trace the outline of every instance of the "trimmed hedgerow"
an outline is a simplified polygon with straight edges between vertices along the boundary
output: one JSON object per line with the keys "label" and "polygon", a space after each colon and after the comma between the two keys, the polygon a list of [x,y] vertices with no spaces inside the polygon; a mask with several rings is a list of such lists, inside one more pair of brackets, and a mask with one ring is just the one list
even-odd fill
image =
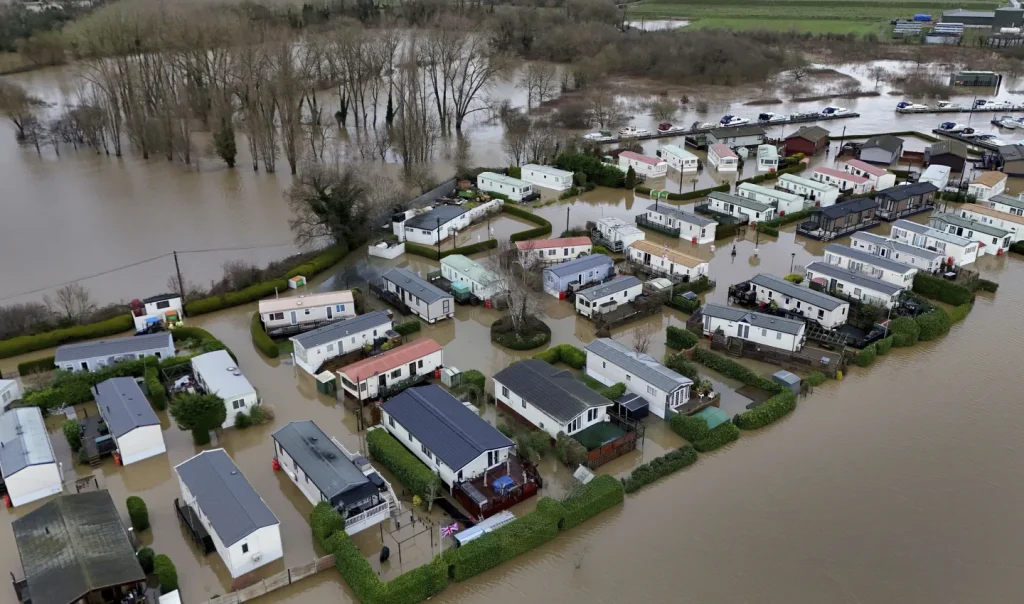
{"label": "trimmed hedgerow", "polygon": [[675,284],[672,289],[674,296],[685,292],[691,292],[698,294],[709,291],[715,287],[715,282],[708,278],[707,275],[701,275],[697,279],[684,283]]}
{"label": "trimmed hedgerow", "polygon": [[136,555],[141,567],[142,567],[144,573],[148,575],[153,573],[154,569],[154,562],[155,554],[153,550],[147,546],[138,551]]}
{"label": "trimmed hedgerow", "polygon": [[542,217],[510,204],[507,203],[502,205],[502,211],[504,212],[540,226],[515,233],[511,235],[509,241],[514,242],[526,240],[544,236],[552,233],[552,227],[551,223]]}
{"label": "trimmed hedgerow", "polygon": [[954,308],[948,313],[951,325],[958,323],[966,318],[966,317],[972,309],[972,304],[964,304]]}
{"label": "trimmed hedgerow", "polygon": [[72,452],[76,452],[82,447],[81,432],[78,420],[69,418],[63,422],[62,430]]}
{"label": "trimmed hedgerow", "polygon": [[692,348],[698,344],[698,339],[696,335],[684,328],[672,326],[668,326],[667,331],[667,338],[666,345],[670,348],[677,350],[682,350]]}
{"label": "trimmed hedgerow", "polygon": [[695,450],[699,452],[710,452],[736,440],[739,438],[739,430],[733,424],[726,422],[711,430],[708,429],[706,421],[702,418],[676,414],[670,420],[671,429],[692,444]]}
{"label": "trimmed hedgerow", "polygon": [[445,589],[448,584],[448,565],[441,557],[435,557],[431,562],[404,573],[386,583],[379,583],[376,589],[374,602],[382,604],[415,604],[426,600]]}
{"label": "trimmed hedgerow", "polygon": [[936,308],[931,311],[915,318],[915,321],[919,327],[919,341],[927,341],[935,339],[949,331],[951,324],[948,314],[942,308]]}
{"label": "trimmed hedgerow", "polygon": [[796,408],[796,396],[789,390],[783,390],[760,405],[735,417],[735,424],[742,430],[754,430],[768,425],[787,415]]}
{"label": "trimmed hedgerow", "polygon": [[[667,199],[673,201],[686,201],[696,199],[707,196],[712,192],[729,192],[731,185],[726,184],[708,188],[700,189],[684,193],[668,193]],[[651,193],[651,188],[644,186],[639,186],[634,188],[634,192],[649,196]]]}
{"label": "trimmed hedgerow", "polygon": [[890,323],[889,330],[892,334],[893,340],[893,346],[898,348],[912,346],[918,342],[920,335],[920,327],[916,321],[908,317],[898,317]]}
{"label": "trimmed hedgerow", "polygon": [[679,295],[671,298],[666,304],[667,306],[691,315],[699,309],[703,303],[698,299],[691,300]]}
{"label": "trimmed hedgerow", "polygon": [[867,346],[859,352],[853,360],[859,367],[868,367],[876,360],[877,352],[875,344],[872,344]]}
{"label": "trimmed hedgerow", "polygon": [[933,276],[918,272],[914,277],[912,291],[928,298],[932,298],[951,305],[957,306],[972,302],[975,294],[967,287]]}
{"label": "trimmed hedgerow", "polygon": [[971,283],[971,288],[975,291],[983,291],[993,293],[997,292],[999,285],[998,283],[984,278],[979,278]]}
{"label": "trimmed hedgerow", "polygon": [[440,490],[440,478],[409,451],[396,439],[384,429],[378,429],[367,432],[366,439],[368,449],[373,459],[379,461],[393,473],[403,485],[415,494],[426,500],[432,499]]}
{"label": "trimmed hedgerow", "polygon": [[772,380],[756,374],[742,365],[736,362],[701,348],[696,348],[694,354],[694,359],[703,365],[725,376],[739,380],[747,385],[763,389],[771,393],[779,393],[784,389]]}
{"label": "trimmed hedgerow", "polygon": [[428,246],[407,241],[405,243],[405,252],[409,254],[416,255],[434,260],[439,260],[440,256],[437,247]]}
{"label": "trimmed hedgerow", "polygon": [[27,392],[23,398],[25,406],[35,406],[44,410],[58,407],[62,404],[79,404],[93,400],[92,387],[108,379],[116,377],[143,377],[148,367],[155,368],[162,363],[153,356],[137,360],[128,360],[91,372],[82,371],[76,372],[56,371],[56,377],[49,388]]}
{"label": "trimmed hedgerow", "polygon": [[19,363],[17,367],[19,375],[24,377],[37,372],[51,371],[55,369],[55,356],[48,356],[40,359]]}
{"label": "trimmed hedgerow", "polygon": [[525,515],[512,522],[461,547],[447,552],[444,557],[450,569],[450,573],[454,580],[460,582],[499,565],[519,555],[546,543],[557,536],[559,517],[551,513],[552,509],[548,506]]}
{"label": "trimmed hedgerow", "polygon": [[368,562],[363,556],[349,536],[340,530],[328,539],[325,548],[331,554],[335,555],[335,566],[347,583],[353,590],[363,604],[376,602],[377,592],[381,584],[379,579]]}
{"label": "trimmed hedgerow", "polygon": [[0,359],[7,358],[75,342],[119,334],[133,329],[134,323],[131,314],[126,313],[104,321],[83,325],[74,326],[31,335],[20,336],[0,341]]}
{"label": "trimmed hedgerow", "polygon": [[420,321],[416,319],[412,319],[395,325],[394,330],[401,335],[407,336],[413,333],[419,332],[422,328]]}
{"label": "trimmed hedgerow", "polygon": [[329,539],[337,533],[344,531],[344,520],[339,513],[326,502],[319,502],[311,511],[309,517],[309,521],[314,538],[319,545],[326,550],[328,550],[327,543]]}
{"label": "trimmed hedgerow", "polygon": [[583,369],[586,364],[586,352],[583,350],[569,344],[561,344],[537,354],[532,358],[541,360],[553,364],[560,362],[564,363],[575,369]]}
{"label": "trimmed hedgerow", "polygon": [[486,376],[478,370],[474,369],[462,372],[462,384],[471,384],[482,390],[486,389]]}
{"label": "trimmed hedgerow", "polygon": [[670,369],[696,382],[699,378],[698,370],[694,364],[690,362],[681,354],[671,354],[666,356],[666,360],[665,365]]}
{"label": "trimmed hedgerow", "polygon": [[436,260],[455,254],[471,255],[472,254],[496,248],[498,243],[494,238],[464,246],[443,250],[439,252],[436,247],[419,244],[407,241],[405,244],[405,252],[411,254],[421,256],[429,259]]}
{"label": "trimmed hedgerow", "polygon": [[697,453],[693,447],[689,445],[684,446],[672,451],[661,457],[656,458],[650,462],[639,466],[626,478],[621,479],[626,493],[632,493],[657,480],[691,465],[697,461]]}
{"label": "trimmed hedgerow", "polygon": [[153,563],[154,573],[160,585],[161,594],[166,594],[178,589],[178,577],[175,565],[167,555],[163,554],[159,554],[154,557]]}
{"label": "trimmed hedgerow", "polygon": [[144,375],[144,380],[148,393],[149,398],[154,408],[161,411],[166,409],[168,404],[168,398],[166,389],[160,380],[158,367],[152,366],[147,366]]}
{"label": "trimmed hedgerow", "polygon": [[821,372],[815,371],[811,371],[803,381],[811,387],[815,387],[823,384],[828,380],[827,376]]}
{"label": "trimmed hedgerow", "polygon": [[810,217],[814,209],[806,209],[795,212],[767,221],[761,222],[757,224],[757,230],[762,233],[777,236],[778,234],[778,227],[795,222],[802,221]]}
{"label": "trimmed hedgerow", "polygon": [[893,345],[894,336],[891,335],[874,343],[875,348],[878,356],[884,356],[888,354]]}
{"label": "trimmed hedgerow", "polygon": [[251,338],[254,346],[266,356],[270,358],[276,358],[280,355],[277,343],[269,336],[263,326],[259,312],[254,312],[251,318],[250,325]]}
{"label": "trimmed hedgerow", "polygon": [[567,530],[577,526],[608,509],[624,502],[624,490],[620,481],[609,475],[598,476],[574,492],[561,503],[562,513],[558,525],[561,530]]}
{"label": "trimmed hedgerow", "polygon": [[616,401],[624,395],[626,391],[626,387],[624,383],[619,382],[611,386],[606,387],[599,390],[600,394],[609,400]]}
{"label": "trimmed hedgerow", "polygon": [[702,418],[684,415],[679,412],[671,417],[669,421],[671,429],[684,439],[691,443],[707,437],[709,430],[706,421]]}
{"label": "trimmed hedgerow", "polygon": [[736,426],[729,422],[725,422],[716,427],[708,432],[707,436],[692,443],[694,447],[698,452],[703,453],[710,452],[735,441],[739,439],[740,431]]}

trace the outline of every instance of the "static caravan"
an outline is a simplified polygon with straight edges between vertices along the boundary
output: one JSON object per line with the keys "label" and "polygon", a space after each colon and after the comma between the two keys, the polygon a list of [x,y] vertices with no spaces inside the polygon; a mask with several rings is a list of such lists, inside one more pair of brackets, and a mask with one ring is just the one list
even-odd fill
{"label": "static caravan", "polygon": [[477,262],[461,254],[452,254],[441,259],[441,272],[443,277],[454,283],[457,282],[468,283],[471,293],[481,300],[490,300],[498,293],[500,286],[498,275]]}
{"label": "static caravan", "polygon": [[758,303],[770,305],[774,302],[780,309],[798,312],[808,320],[816,322],[824,329],[833,330],[847,323],[849,316],[849,302],[806,287],[801,286],[771,274],[762,273],[755,276],[750,282],[755,292],[755,298]]}
{"label": "static caravan", "polygon": [[662,146],[658,151],[659,156],[671,167],[678,171],[686,173],[697,171],[699,163],[698,157],[694,154],[686,150],[680,145],[667,144]]}
{"label": "static caravan", "polygon": [[532,199],[536,196],[530,183],[519,179],[491,172],[483,172],[477,176],[477,185],[480,191],[498,193],[506,196],[510,199],[517,202]]}
{"label": "static caravan", "polygon": [[452,295],[440,289],[407,269],[401,268],[395,268],[388,271],[382,276],[383,286],[387,291],[395,295],[417,315],[431,324],[454,316],[454,299]]}
{"label": "static caravan", "polygon": [[382,393],[416,377],[433,374],[435,370],[443,367],[443,348],[430,338],[423,338],[391,349],[378,356],[370,357],[344,367],[337,372],[342,391],[359,401],[378,398]]}
{"label": "static caravan", "polygon": [[368,345],[373,346],[377,340],[385,337],[385,332],[394,328],[390,312],[380,310],[343,320],[290,338],[293,343],[293,363],[312,375],[316,375],[323,364],[330,359],[357,351]]}
{"label": "static caravan", "polygon": [[822,286],[826,291],[833,292],[856,299],[868,304],[890,308],[896,303],[903,288],[879,279],[823,262],[813,262],[806,266],[806,279]]}
{"label": "static caravan", "polygon": [[606,421],[609,408],[616,404],[586,385],[569,372],[537,359],[529,359],[514,363],[494,375],[494,393],[499,407],[521,418],[529,424],[547,433],[554,439],[560,432],[571,436],[592,426]]}
{"label": "static caravan", "polygon": [[560,297],[572,287],[579,287],[604,280],[613,275],[615,271],[613,261],[609,256],[602,254],[593,254],[547,268],[543,270],[543,287],[545,292],[556,297]]}
{"label": "static caravan", "polygon": [[17,380],[9,379],[0,379],[0,411],[6,410],[9,405],[15,401],[20,400],[22,396],[20,386]]}
{"label": "static caravan", "polygon": [[827,207],[835,204],[839,196],[839,189],[835,187],[816,181],[789,174],[782,174],[775,185],[777,189],[800,195],[814,206]]}
{"label": "static caravan", "polygon": [[17,507],[62,492],[63,488],[62,467],[56,460],[41,411],[38,407],[12,408],[0,414],[0,475],[11,506]]}
{"label": "static caravan", "polygon": [[1024,216],[996,211],[990,208],[974,204],[967,204],[961,208],[960,213],[962,217],[978,221],[1006,231],[1010,233],[1012,242],[1021,241],[1024,237]]}
{"label": "static caravan", "polygon": [[927,167],[919,177],[918,182],[923,183],[927,182],[933,184],[939,190],[943,190],[948,184],[951,171],[950,167],[935,164]]}
{"label": "static caravan", "polygon": [[1024,200],[1020,196],[1000,195],[993,196],[980,205],[991,208],[999,212],[1006,213],[1018,216],[1024,216]]}
{"label": "static caravan", "polygon": [[182,502],[195,510],[195,516],[209,534],[231,577],[236,578],[281,558],[283,553],[279,522],[276,517],[224,450],[220,448],[204,451],[175,467],[178,479]]}
{"label": "static caravan", "polygon": [[801,350],[806,340],[806,325],[803,321],[793,320],[757,312],[715,304],[705,304],[700,310],[704,335],[708,336],[719,332],[728,337],[732,337],[751,342],[757,345],[796,353]]}
{"label": "static caravan", "polygon": [[351,317],[356,315],[353,293],[347,290],[260,300],[258,311],[266,331],[272,335],[279,333],[292,333],[312,329],[326,323]]}
{"label": "static caravan", "polygon": [[875,199],[878,203],[877,215],[888,222],[911,215],[928,211],[934,208],[933,198],[939,189],[936,185],[928,181],[895,186],[879,191],[875,195]]}
{"label": "static caravan", "polygon": [[396,214],[392,219],[393,232],[399,241],[408,241],[424,245],[435,245],[439,242],[446,240],[454,234],[469,226],[471,221],[471,215],[468,209],[460,206],[450,205],[441,205],[424,212],[417,213],[412,210]]}
{"label": "static caravan", "polygon": [[774,206],[778,211],[780,217],[805,209],[807,204],[803,197],[789,192],[773,189],[750,183],[740,183],[735,191],[738,196],[747,198],[763,204]]}
{"label": "static caravan", "polygon": [[643,226],[671,234],[677,229],[679,238],[690,241],[696,244],[709,244],[715,241],[717,222],[705,217],[683,211],[667,203],[649,205],[645,214],[637,218],[638,225]]}
{"label": "static caravan", "polygon": [[757,172],[774,172],[778,170],[779,162],[779,154],[776,145],[764,144],[757,147]]}
{"label": "static caravan", "polygon": [[918,271],[915,267],[895,260],[877,256],[863,250],[837,244],[828,244],[824,250],[825,262],[852,271],[866,274],[874,278],[880,279],[903,289],[909,289],[913,284],[913,277]]}
{"label": "static caravan", "polygon": [[136,332],[144,331],[155,324],[163,326],[180,322],[183,316],[183,304],[180,294],[168,293],[150,297],[140,300],[132,300],[130,307],[130,312],[132,316]]}
{"label": "static caravan", "polygon": [[933,273],[939,270],[944,257],[941,253],[921,247],[916,247],[906,243],[868,232],[858,232],[851,236],[850,246],[856,249],[863,250],[874,255],[899,261],[914,267],[921,271]]}
{"label": "static caravan", "polygon": [[55,366],[59,369],[70,371],[95,371],[126,360],[135,360],[150,356],[163,359],[175,356],[175,349],[171,334],[167,331],[159,333],[104,340],[97,340],[60,346],[56,350],[54,360]]}
{"label": "static caravan", "polygon": [[586,351],[586,374],[607,386],[619,383],[625,384],[627,391],[642,397],[648,401],[650,412],[666,420],[670,411],[677,411],[689,401],[693,381],[665,367],[653,357],[645,353],[639,353],[610,338],[599,338],[585,347]]}
{"label": "static caravan", "polygon": [[994,171],[987,171],[975,178],[968,186],[968,194],[975,196],[976,200],[981,201],[985,201],[996,195],[1002,194],[1005,190],[1007,184],[1008,178],[1006,174]]}
{"label": "static caravan", "polygon": [[713,144],[708,146],[707,155],[708,162],[717,172],[729,173],[738,171],[739,159],[735,152],[728,146],[724,144]]}
{"label": "static caravan", "polygon": [[576,294],[575,305],[576,311],[584,316],[593,318],[597,315],[616,309],[619,305],[631,302],[643,293],[643,283],[637,278],[633,276],[621,276],[606,283],[583,290]]}
{"label": "static caravan", "polygon": [[661,159],[629,151],[622,151],[618,157],[618,167],[624,172],[628,172],[629,168],[633,168],[636,174],[645,176],[648,178],[657,178],[664,177],[667,173],[668,163]]}
{"label": "static caravan", "polygon": [[706,136],[709,145],[718,144],[726,145],[733,148],[742,147],[752,147],[760,145],[764,143],[766,138],[766,131],[761,125],[755,124],[747,124],[743,125],[719,127],[711,129]]}
{"label": "static caravan", "polygon": [[844,236],[856,231],[871,228],[879,224],[876,214],[878,202],[869,198],[855,198],[827,207],[817,207],[813,209],[808,220],[798,225],[796,232],[801,235],[825,241]]}
{"label": "static caravan", "polygon": [[842,192],[848,192],[856,195],[867,193],[871,188],[869,179],[855,174],[825,167],[815,169],[812,173],[811,179],[818,182],[838,188]]}
{"label": "static caravan", "polygon": [[554,239],[518,241],[516,245],[521,259],[527,266],[531,265],[531,260],[547,265],[561,263],[588,255],[592,252],[592,240],[588,237],[567,237]]}
{"label": "static caravan", "polygon": [[708,205],[711,210],[738,218],[747,223],[768,221],[776,217],[776,209],[770,205],[756,201],[752,199],[715,191],[708,195]]}
{"label": "static caravan", "polygon": [[1007,252],[1013,240],[1013,234],[1009,231],[990,224],[952,213],[932,214],[929,222],[930,226],[954,235],[966,238],[979,243],[979,255],[993,254],[997,255]]}
{"label": "static caravan", "polygon": [[905,220],[897,220],[892,225],[890,237],[897,241],[918,247],[939,252],[943,256],[945,264],[951,264],[955,266],[965,266],[975,262],[979,254],[979,243],[975,241],[917,223]]}
{"label": "static caravan", "polygon": [[160,421],[146,397],[134,379],[129,377],[110,378],[93,387],[93,394],[100,414],[107,425],[116,447],[116,453],[122,465],[128,465],[166,452]]}
{"label": "static caravan", "polygon": [[569,189],[573,186],[573,172],[562,170],[549,166],[534,164],[526,164],[521,167],[521,176],[523,180],[533,185],[539,186],[559,191],[563,191]]}
{"label": "static caravan", "polygon": [[260,404],[259,396],[255,389],[245,377],[227,352],[222,349],[193,357],[191,363],[196,380],[205,392],[216,395],[223,400],[227,411],[226,419],[221,428],[233,427],[238,413],[250,413],[252,408]]}
{"label": "static caravan", "polygon": [[627,257],[630,262],[643,267],[648,272],[678,281],[686,282],[708,274],[709,268],[708,261],[676,250],[672,250],[649,241],[639,241],[627,248]]}
{"label": "static caravan", "polygon": [[848,173],[862,177],[867,178],[869,182],[869,189],[880,190],[895,186],[896,182],[896,175],[885,169],[862,161],[857,159],[851,159],[844,162],[840,162],[839,166],[842,171]]}
{"label": "static caravan", "polygon": [[599,238],[607,243],[606,247],[611,251],[616,252],[620,252],[633,243],[637,241],[645,239],[646,235],[643,231],[632,225],[627,223],[621,219],[612,217],[598,219],[596,233]]}

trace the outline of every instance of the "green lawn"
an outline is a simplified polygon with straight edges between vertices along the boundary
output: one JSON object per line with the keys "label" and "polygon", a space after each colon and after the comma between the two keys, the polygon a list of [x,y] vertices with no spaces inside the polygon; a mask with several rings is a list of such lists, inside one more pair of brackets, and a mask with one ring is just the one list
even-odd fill
{"label": "green lawn", "polygon": [[860,34],[875,33],[881,35],[884,31],[884,27],[877,22],[848,20],[788,19],[744,19],[722,18],[702,18],[689,26],[696,29],[761,30],[793,31],[815,33],[849,33]]}

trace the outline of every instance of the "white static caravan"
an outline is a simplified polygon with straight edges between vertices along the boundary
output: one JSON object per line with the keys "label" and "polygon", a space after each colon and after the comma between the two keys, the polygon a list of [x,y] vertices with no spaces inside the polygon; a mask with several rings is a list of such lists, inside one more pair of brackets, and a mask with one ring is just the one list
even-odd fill
{"label": "white static caravan", "polygon": [[578,288],[590,283],[601,281],[615,274],[614,260],[605,254],[593,254],[563,263],[547,267],[543,272],[543,290],[548,294],[561,299],[570,288]]}
{"label": "white static caravan", "polygon": [[849,316],[849,302],[793,283],[771,274],[761,273],[751,279],[750,283],[754,290],[757,302],[768,305],[775,303],[781,309],[799,312],[807,319],[817,322],[824,329],[833,330],[847,323]]}
{"label": "white static caravan", "polygon": [[775,185],[777,189],[796,194],[807,200],[813,205],[821,207],[827,207],[835,204],[839,195],[839,189],[835,187],[812,180],[789,174],[782,174]]}
{"label": "white static caravan", "polygon": [[175,467],[183,503],[193,508],[200,522],[207,531],[232,578],[236,578],[281,558],[283,553],[279,522],[266,504],[223,449],[219,448],[202,452]]}
{"label": "white static caravan", "polygon": [[806,340],[806,326],[804,322],[716,304],[705,304],[701,309],[704,336],[710,335],[720,330],[725,336],[738,338],[763,346],[794,352],[801,350]]}
{"label": "white static caravan", "polygon": [[54,361],[56,368],[71,371],[94,371],[127,360],[136,360],[148,356],[154,356],[159,359],[169,358],[175,356],[175,349],[171,334],[167,331],[153,334],[141,335],[104,340],[97,340],[60,346],[56,350]]}
{"label": "white static caravan", "polygon": [[377,398],[384,391],[402,382],[421,375],[429,375],[443,366],[443,348],[430,338],[423,338],[394,348],[377,356],[367,358],[344,367],[337,372],[341,389],[339,393],[343,392],[360,401]]}
{"label": "white static caravan", "polygon": [[159,419],[134,378],[127,377],[110,378],[92,388],[98,410],[109,429],[122,465],[128,465],[167,452]]}
{"label": "white static caravan", "polygon": [[196,380],[205,392],[215,394],[223,400],[227,411],[226,418],[221,428],[233,427],[237,413],[250,413],[252,408],[260,404],[259,397],[255,389],[245,377],[227,352],[222,349],[193,357],[191,363]]}
{"label": "white static caravan", "polygon": [[379,339],[385,337],[385,333],[393,328],[393,322],[389,312],[380,310],[336,322],[320,328],[290,338],[293,344],[293,363],[312,375],[316,375],[323,363],[330,359],[362,349],[366,345],[372,345]]}
{"label": "white static caravan", "polygon": [[668,163],[661,159],[629,151],[622,151],[618,157],[618,167],[624,172],[628,172],[629,168],[633,168],[635,173],[639,175],[643,175],[649,178],[657,178],[664,177],[667,173]]}
{"label": "white static caravan", "polygon": [[868,179],[870,188],[879,191],[892,187],[896,185],[896,175],[885,169],[857,159],[850,159],[844,162],[840,162],[839,167],[842,171],[859,176],[863,177]]}
{"label": "white static caravan", "polygon": [[386,290],[394,294],[419,317],[432,324],[439,320],[450,318],[454,316],[454,296],[438,288],[409,270],[402,268],[395,268],[386,272],[382,277],[383,285]]}
{"label": "white static caravan", "polygon": [[978,242],[917,223],[901,219],[892,223],[890,237],[896,241],[928,250],[935,251],[941,254],[945,263],[960,266],[972,264],[976,261],[979,254],[979,246]]}
{"label": "white static caravan", "polygon": [[592,253],[592,242],[590,238],[581,236],[541,240],[518,241],[516,244],[521,260],[526,266],[530,266],[532,260],[544,265],[556,264],[569,261]]}
{"label": "white static caravan", "polygon": [[132,300],[130,312],[132,316],[136,332],[143,331],[152,323],[157,323],[164,325],[176,321],[180,321],[183,316],[183,303],[179,294],[167,293],[146,298],[139,301]]}
{"label": "white static caravan", "polygon": [[709,244],[715,241],[717,222],[705,217],[683,211],[667,203],[648,205],[644,218],[647,222],[673,229],[679,229],[679,238],[690,241],[696,244]]}
{"label": "white static caravan", "polygon": [[707,154],[708,163],[718,172],[729,173],[738,171],[739,159],[735,152],[726,145],[719,143],[708,146]]}
{"label": "white static caravan", "polygon": [[498,275],[477,262],[461,254],[453,254],[441,259],[441,272],[443,277],[454,283],[459,282],[467,283],[470,287],[472,294],[483,300],[490,300],[498,293],[500,286]]}
{"label": "white static caravan", "polygon": [[1005,190],[1009,176],[1001,172],[991,171],[986,171],[981,174],[968,185],[968,194],[975,196],[978,201],[986,201],[996,195],[1002,194]]}
{"label": "white static caravan", "polygon": [[908,264],[874,255],[866,251],[833,243],[829,243],[824,250],[825,262],[848,270],[865,274],[904,289],[910,288],[913,283],[913,277],[919,270]]}
{"label": "white static caravan", "polygon": [[998,212],[1006,213],[1018,216],[1024,216],[1024,200],[1020,196],[1002,195],[994,195],[980,205],[996,210]]}
{"label": "white static caravan", "polygon": [[978,256],[989,254],[994,255],[1000,255],[1007,252],[1013,240],[1013,234],[1007,230],[999,228],[993,225],[952,213],[932,214],[929,221],[930,226],[954,235],[966,238],[979,243]]}
{"label": "white static caravan", "polygon": [[15,507],[63,492],[62,468],[55,457],[40,409],[36,407],[13,408],[0,414],[0,475],[11,505]]}
{"label": "white static caravan", "polygon": [[518,202],[528,198],[532,198],[535,194],[531,184],[523,180],[518,179],[492,172],[483,172],[477,176],[477,185],[480,191],[498,193],[506,196],[510,199]]}
{"label": "white static caravan", "polygon": [[889,258],[907,264],[927,273],[933,273],[939,270],[944,258],[943,254],[936,251],[910,245],[906,243],[868,232],[860,231],[851,235],[850,246],[884,258]]}
{"label": "white static caravan", "polygon": [[596,230],[600,238],[606,240],[611,243],[610,251],[616,252],[620,252],[633,243],[646,238],[646,234],[638,228],[626,222],[619,218],[611,217],[598,219]]}
{"label": "white static caravan", "polygon": [[586,353],[586,374],[607,386],[619,383],[625,384],[627,391],[642,397],[648,401],[650,412],[665,420],[669,410],[676,411],[689,400],[693,381],[665,367],[653,357],[645,353],[639,353],[610,338],[599,338],[585,347]]}
{"label": "white static caravan", "polygon": [[871,182],[868,178],[851,173],[845,172],[831,168],[823,167],[818,167],[812,173],[811,180],[835,187],[842,191],[847,191],[853,194],[862,194],[871,191]]}
{"label": "white static caravan", "polygon": [[534,164],[526,164],[521,167],[521,174],[522,180],[534,185],[558,191],[564,191],[573,187],[573,172],[562,170],[549,166]]}
{"label": "white static caravan", "polygon": [[737,186],[736,193],[739,197],[744,197],[761,203],[770,205],[776,208],[780,217],[781,216],[804,210],[807,204],[803,197],[795,194],[750,183],[742,183]]}
{"label": "white static caravan", "polygon": [[646,267],[650,271],[662,276],[673,278],[678,276],[678,280],[687,281],[695,280],[702,275],[707,275],[709,271],[709,262],[703,259],[647,241],[638,241],[627,248],[627,257],[630,262]]}
{"label": "white static caravan", "polygon": [[745,197],[714,191],[707,196],[709,209],[738,218],[748,223],[768,221],[776,218],[776,209],[770,205]]}
{"label": "white static caravan", "polygon": [[15,401],[21,399],[22,395],[20,386],[17,380],[9,379],[0,379],[0,411],[6,410],[9,405]]}
{"label": "white static caravan", "polygon": [[757,172],[774,172],[778,170],[779,160],[779,154],[776,145],[764,144],[757,147]]}
{"label": "white static caravan", "polygon": [[950,167],[937,164],[932,164],[925,169],[919,177],[918,182],[928,182],[934,185],[941,191],[948,185],[951,169]]}
{"label": "white static caravan", "polygon": [[959,212],[962,217],[974,220],[1006,231],[1010,233],[1012,242],[1021,241],[1024,237],[1024,216],[996,211],[991,208],[975,204],[965,204]]}
{"label": "white static caravan", "polygon": [[688,151],[681,145],[665,144],[659,149],[658,154],[671,168],[684,173],[697,171],[699,163],[698,157],[694,154]]}
{"label": "white static caravan", "polygon": [[353,293],[349,290],[342,290],[323,293],[259,300],[258,311],[268,334],[281,329],[295,328],[299,330],[314,328],[325,323],[351,317],[356,315]]}
{"label": "white static caravan", "polygon": [[620,276],[606,283],[583,290],[576,294],[575,303],[576,312],[592,319],[595,315],[614,310],[619,305],[631,302],[643,293],[643,283],[637,278],[633,276]]}
{"label": "white static caravan", "polygon": [[861,301],[868,304],[890,308],[895,304],[903,288],[891,284],[883,280],[870,277],[862,273],[851,271],[832,264],[821,262],[812,262],[805,267],[805,276],[807,280],[822,285],[826,291],[835,292]]}

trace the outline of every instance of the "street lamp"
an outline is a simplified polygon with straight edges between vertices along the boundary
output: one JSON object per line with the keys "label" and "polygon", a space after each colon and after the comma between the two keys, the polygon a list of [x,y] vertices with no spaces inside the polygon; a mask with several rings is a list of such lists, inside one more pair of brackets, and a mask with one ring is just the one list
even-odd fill
{"label": "street lamp", "polygon": [[794,270],[795,256],[795,252],[791,253],[791,263],[790,274],[792,274]]}

